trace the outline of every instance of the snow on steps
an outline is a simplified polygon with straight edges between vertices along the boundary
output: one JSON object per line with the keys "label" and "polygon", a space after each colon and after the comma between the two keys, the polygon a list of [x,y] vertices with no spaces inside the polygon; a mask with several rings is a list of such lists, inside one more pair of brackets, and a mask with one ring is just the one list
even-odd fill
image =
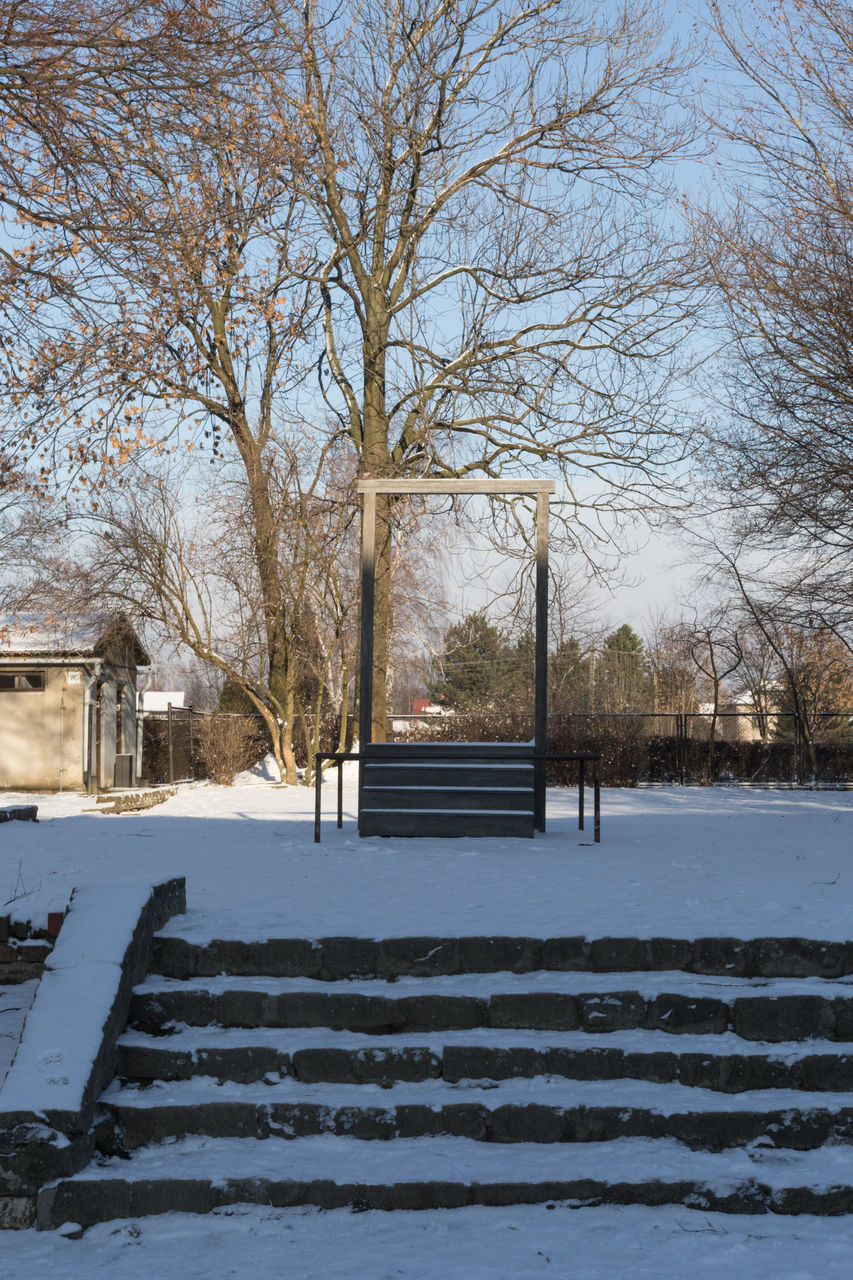
{"label": "snow on steps", "polygon": [[[519,1203],[558,1199],[600,1203],[677,1204],[736,1212],[849,1213],[853,1202],[853,947],[798,939],[611,940],[553,939],[285,939],[261,943],[215,942],[205,949],[169,936],[155,949],[160,970],[135,989],[130,1026],[118,1046],[118,1077],[101,1098],[97,1163],[41,1192],[37,1217],[42,1228],[179,1209],[198,1212],[239,1202],[394,1208]],[[277,977],[257,968],[266,959]]]}
{"label": "snow on steps", "polygon": [[112,1218],[130,1218],[176,1210],[203,1213],[228,1204],[254,1203],[277,1207],[308,1204],[328,1208],[425,1209],[563,1201],[593,1204],[682,1205],[708,1211],[842,1214],[853,1212],[853,1188],[850,1184],[849,1148],[839,1147],[797,1154],[796,1159],[777,1149],[725,1151],[718,1155],[691,1151],[679,1143],[632,1139],[574,1147],[526,1144],[509,1148],[457,1138],[403,1139],[388,1143],[326,1136],[290,1140],[285,1151],[277,1141],[190,1139],[136,1153],[131,1160],[110,1159],[41,1193],[40,1225],[45,1228],[71,1220],[85,1226]]}
{"label": "snow on steps", "polygon": [[674,1138],[693,1149],[720,1150],[759,1142],[799,1150],[814,1149],[829,1141],[853,1141],[853,1094],[801,1093],[791,1090],[759,1090],[730,1095],[688,1086],[640,1081],[573,1081],[543,1076],[498,1082],[399,1082],[391,1085],[306,1082],[291,1079],[263,1084],[221,1084],[200,1078],[139,1089],[115,1087],[103,1096],[116,1129],[115,1148],[127,1152],[153,1142],[195,1135],[232,1138],[299,1137],[332,1134],[382,1140],[453,1135],[490,1143],[586,1143],[627,1137]]}
{"label": "snow on steps", "polygon": [[378,1038],[369,1034],[309,1028],[224,1028],[210,1026],[176,1028],[166,1038],[129,1030],[118,1043],[117,1074],[124,1080],[143,1085],[156,1081],[185,1080],[197,1075],[244,1083],[288,1076],[307,1082],[390,1084],[399,1081],[484,1079],[493,1080],[543,1076],[581,1080],[640,1079],[734,1093],[757,1087],[819,1091],[853,1090],[853,1053],[845,1052],[833,1041],[749,1042],[730,1032],[713,1035],[682,1033],[676,1042],[671,1033],[638,1029],[630,1032],[564,1032],[483,1028],[435,1033],[399,1033]]}

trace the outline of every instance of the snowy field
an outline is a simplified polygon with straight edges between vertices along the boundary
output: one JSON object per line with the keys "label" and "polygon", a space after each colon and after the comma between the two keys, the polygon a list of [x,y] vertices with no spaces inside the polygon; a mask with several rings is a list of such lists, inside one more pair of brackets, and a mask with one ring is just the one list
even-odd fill
{"label": "snowy field", "polygon": [[[441,934],[728,936],[798,935],[826,939],[853,938],[853,794],[685,789],[602,792],[602,845],[592,845],[590,798],[588,830],[577,832],[575,793],[549,792],[547,834],[532,840],[359,840],[354,828],[355,791],[346,787],[344,830],[335,830],[333,784],[324,791],[323,843],[313,844],[313,793],[247,778],[233,790],[193,784],[153,811],[121,817],[87,813],[92,800],[79,796],[2,796],[2,803],[36,802],[41,822],[0,825],[0,905],[0,911],[38,922],[65,906],[73,886],[186,876],[189,913],[168,929],[199,940],[214,937]],[[197,1218],[185,1214],[94,1227],[78,1242],[50,1233],[4,1233],[0,1241],[3,1274],[17,1280],[35,1280],[49,1270],[70,1280],[250,1278],[421,1280],[460,1277],[518,1280],[541,1275],[578,1278],[711,1276],[724,1268],[732,1277],[785,1280],[853,1275],[853,1226],[848,1219],[722,1216],[679,1209],[591,1208],[576,1211],[561,1205],[393,1214],[250,1209]]]}
{"label": "snowy field", "polygon": [[531,840],[359,839],[355,829],[355,787],[345,790],[344,828],[335,828],[335,782],[325,786],[322,843],[313,844],[313,790],[275,787],[254,779],[232,789],[192,783],[163,805],[138,815],[92,814],[93,800],[83,796],[3,796],[2,804],[38,803],[39,824],[13,822],[0,826],[0,909],[37,922],[65,906],[74,885],[187,876],[188,916],[171,926],[185,936],[251,938],[337,935],[495,934],[546,936],[730,936],[799,935],[832,940],[853,937],[853,792],[796,792],[711,789],[604,790],[601,845],[592,844],[591,793],[587,798],[587,830],[578,832],[575,791],[548,792],[548,832]]}

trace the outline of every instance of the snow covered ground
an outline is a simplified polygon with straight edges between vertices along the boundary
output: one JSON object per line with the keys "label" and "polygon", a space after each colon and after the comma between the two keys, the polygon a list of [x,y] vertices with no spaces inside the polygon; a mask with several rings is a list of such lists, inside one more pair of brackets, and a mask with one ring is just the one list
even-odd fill
{"label": "snow covered ground", "polygon": [[574,1210],[561,1204],[507,1209],[474,1207],[460,1210],[394,1213],[240,1208],[199,1218],[181,1214],[94,1226],[78,1241],[63,1240],[57,1233],[9,1232],[2,1236],[3,1272],[13,1280],[36,1280],[51,1273],[67,1280],[342,1280],[529,1280],[534,1277],[574,1280],[713,1280],[722,1275],[738,1280],[849,1280],[853,1263],[850,1225],[848,1219],[744,1217],[692,1212],[685,1209],[602,1208]]}
{"label": "snow covered ground", "polygon": [[[346,785],[344,830],[334,828],[334,784],[324,791],[323,843],[313,844],[313,793],[247,778],[235,789],[190,785],[162,806],[139,815],[90,814],[91,799],[73,795],[25,797],[39,805],[40,823],[7,823],[0,827],[0,901],[13,915],[43,923],[49,911],[63,909],[74,885],[158,880],[186,874],[189,913],[167,929],[201,940],[212,937],[441,934],[707,936],[799,935],[825,939],[853,938],[853,794],[676,789],[602,792],[602,844],[576,829],[576,793],[549,792],[547,834],[532,840],[359,840],[354,824],[355,790]],[[711,1216],[682,1209],[594,1208],[578,1211],[561,1205],[393,1214],[245,1209],[198,1219],[184,1214],[94,1227],[78,1242],[35,1232],[3,1233],[3,1272],[17,1280],[33,1280],[50,1268],[70,1280],[242,1277],[363,1277],[367,1280],[556,1276],[584,1278],[704,1276],[720,1270],[751,1280],[797,1280],[853,1274],[853,1230],[848,1219]]]}
{"label": "snow covered ground", "polygon": [[64,906],[74,885],[187,877],[188,918],[171,927],[197,937],[448,934],[703,936],[797,935],[836,940],[853,936],[853,793],[679,789],[603,791],[602,844],[593,845],[589,806],[586,832],[577,831],[575,791],[551,791],[548,798],[548,832],[531,840],[359,839],[355,827],[355,788],[346,787],[344,829],[335,829],[335,784],[325,787],[322,843],[313,844],[313,791],[254,783],[230,789],[190,784],[161,806],[137,815],[94,814],[92,799],[75,795],[26,797],[39,804],[39,823],[6,823],[0,830],[0,902],[24,891],[6,910],[37,922]]}

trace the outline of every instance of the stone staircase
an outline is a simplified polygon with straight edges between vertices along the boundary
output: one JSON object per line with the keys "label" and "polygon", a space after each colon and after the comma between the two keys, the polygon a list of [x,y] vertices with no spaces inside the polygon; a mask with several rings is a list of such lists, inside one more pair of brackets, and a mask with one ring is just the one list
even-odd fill
{"label": "stone staircase", "polygon": [[743,1213],[849,1213],[853,1202],[853,945],[792,939],[737,939],[426,938],[216,941],[202,947],[170,935],[155,940],[154,971],[134,993],[129,1028],[119,1042],[116,1078],[102,1098],[95,1161],[80,1173],[41,1190],[37,1212],[40,1228],[181,1210],[201,1213],[233,1203],[396,1209],[551,1202],[678,1205]]}
{"label": "stone staircase", "polygon": [[359,805],[359,832],[360,836],[519,837],[534,838],[534,783],[533,744],[526,743],[401,743],[366,745],[364,755],[378,758],[364,760]]}

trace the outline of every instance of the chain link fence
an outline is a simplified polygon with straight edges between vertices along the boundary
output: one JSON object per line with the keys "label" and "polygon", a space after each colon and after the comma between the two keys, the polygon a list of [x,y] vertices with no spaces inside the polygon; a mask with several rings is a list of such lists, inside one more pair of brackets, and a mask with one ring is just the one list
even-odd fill
{"label": "chain link fence", "polygon": [[[200,712],[189,708],[172,707],[171,712],[145,712],[143,720],[141,780],[149,786],[174,782],[210,779],[215,768],[205,752],[205,726],[214,716],[221,721],[238,722],[249,730],[249,751],[253,763],[262,759],[271,749],[269,733],[262,717],[250,715]],[[340,718],[328,712],[317,727],[319,750],[337,751],[339,743]],[[303,725],[297,722],[294,734],[294,750],[300,768],[306,763],[309,753]]]}
{"label": "chain link fence", "polygon": [[[204,727],[211,719],[210,713],[196,711],[191,708],[172,708],[170,712],[146,712],[143,719],[141,780],[149,785],[206,779],[211,778],[211,768],[204,749]],[[261,717],[236,715],[219,718],[237,721],[248,726],[254,749],[252,753],[256,760],[261,760],[269,749],[269,736]]]}

